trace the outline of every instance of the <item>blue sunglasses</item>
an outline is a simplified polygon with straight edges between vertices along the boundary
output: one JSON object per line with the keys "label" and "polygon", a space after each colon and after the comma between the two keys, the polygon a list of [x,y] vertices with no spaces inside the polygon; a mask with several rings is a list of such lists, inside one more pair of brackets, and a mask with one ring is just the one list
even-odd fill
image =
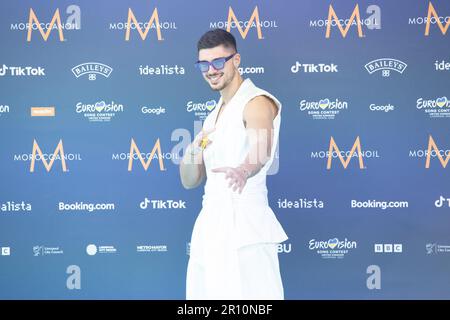
{"label": "blue sunglasses", "polygon": [[195,63],[195,67],[196,67],[202,72],[207,72],[211,66],[216,70],[220,70],[224,68],[226,62],[232,58],[237,52],[227,57],[217,58],[211,61],[212,62],[206,61],[198,61]]}

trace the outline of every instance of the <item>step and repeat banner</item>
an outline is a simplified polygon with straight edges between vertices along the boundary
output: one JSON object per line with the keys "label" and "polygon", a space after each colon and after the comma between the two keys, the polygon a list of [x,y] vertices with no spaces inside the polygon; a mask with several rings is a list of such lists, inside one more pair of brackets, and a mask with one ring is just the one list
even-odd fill
{"label": "step and repeat banner", "polygon": [[450,128],[450,2],[446,0],[355,1],[351,0],[257,1],[146,1],[142,0],[106,1],[2,1],[0,2],[0,248],[0,299],[184,299],[186,272],[192,228],[201,207],[202,187],[186,191],[179,180],[179,163],[185,148],[219,100],[219,93],[211,91],[194,65],[197,58],[196,42],[204,32],[217,28],[228,29],[236,38],[242,59],[240,73],[274,95],[283,103],[279,148],[268,182],[270,204],[290,239],[278,246],[286,299],[450,299]]}

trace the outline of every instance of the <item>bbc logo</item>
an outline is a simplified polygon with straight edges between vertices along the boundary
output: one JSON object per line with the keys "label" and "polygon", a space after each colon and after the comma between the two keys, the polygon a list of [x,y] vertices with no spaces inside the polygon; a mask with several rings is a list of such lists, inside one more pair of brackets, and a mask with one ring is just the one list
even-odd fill
{"label": "bbc logo", "polygon": [[402,244],[376,244],[375,243],[374,248],[375,253],[402,253],[403,251],[403,249]]}
{"label": "bbc logo", "polygon": [[9,256],[10,254],[10,247],[2,247],[1,250],[1,255],[4,256]]}

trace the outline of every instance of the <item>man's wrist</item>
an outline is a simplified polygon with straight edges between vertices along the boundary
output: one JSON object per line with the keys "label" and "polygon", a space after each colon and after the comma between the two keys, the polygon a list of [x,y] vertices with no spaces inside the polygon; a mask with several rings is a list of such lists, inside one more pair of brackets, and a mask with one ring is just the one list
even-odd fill
{"label": "man's wrist", "polygon": [[242,165],[238,167],[240,170],[244,175],[247,180],[252,175],[252,171],[249,167],[245,165]]}
{"label": "man's wrist", "polygon": [[191,144],[188,148],[187,152],[192,156],[196,156],[202,152],[204,150],[201,147],[195,144]]}

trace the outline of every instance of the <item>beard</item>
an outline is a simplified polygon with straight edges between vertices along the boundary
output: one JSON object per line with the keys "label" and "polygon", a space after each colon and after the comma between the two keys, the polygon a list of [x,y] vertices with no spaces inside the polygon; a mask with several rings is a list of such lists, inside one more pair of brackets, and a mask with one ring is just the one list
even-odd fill
{"label": "beard", "polygon": [[[233,80],[233,76],[232,76],[229,78],[225,78],[225,74],[220,72],[220,73],[215,74],[206,76],[206,80],[210,86],[213,91],[220,91],[227,87],[231,82],[232,78]],[[218,82],[211,81],[211,78],[217,77],[215,76],[218,76]]]}

